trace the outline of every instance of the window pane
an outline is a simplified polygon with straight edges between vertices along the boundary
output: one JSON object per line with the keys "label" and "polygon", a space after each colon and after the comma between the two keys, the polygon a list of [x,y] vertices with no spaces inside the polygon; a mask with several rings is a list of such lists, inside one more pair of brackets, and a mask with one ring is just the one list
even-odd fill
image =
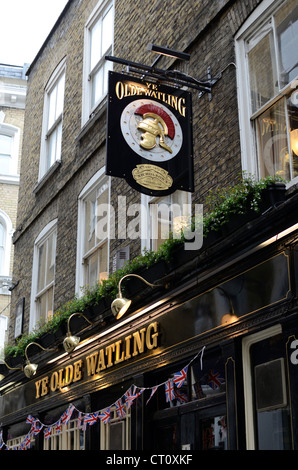
{"label": "window pane", "polygon": [[56,246],[56,231],[49,236],[49,237],[39,248],[38,271],[37,293],[44,289],[48,285],[54,280],[55,268]]}
{"label": "window pane", "polygon": [[201,421],[202,450],[227,450],[227,421],[226,416],[218,416],[216,417],[208,418]]}
{"label": "window pane", "polygon": [[55,261],[56,245],[55,247],[56,242],[56,238],[55,234],[52,234],[49,239],[48,242],[48,248],[46,268],[46,283],[47,285],[51,283],[54,279],[55,265]]}
{"label": "window pane", "polygon": [[102,41],[102,49],[101,51],[102,55],[107,51],[112,44],[113,36],[113,15],[112,8],[110,8],[110,9],[103,19],[102,30],[103,28]]}
{"label": "window pane", "polygon": [[9,174],[10,172],[11,159],[12,149],[12,142],[13,140],[11,136],[0,134],[0,174]]}
{"label": "window pane", "polygon": [[277,174],[289,181],[290,175],[289,153],[287,141],[287,130],[285,112],[285,104],[284,100],[280,100],[279,102],[264,113],[257,119],[257,125],[259,138],[260,164],[260,172],[262,177],[266,177],[268,175],[273,175]]}
{"label": "window pane", "polygon": [[46,256],[46,247],[45,242],[44,244],[40,246],[39,251],[38,271],[38,279],[37,292],[41,291],[45,286],[45,276]]}
{"label": "window pane", "polygon": [[55,121],[56,115],[56,104],[57,92],[57,88],[56,85],[49,95],[49,99],[48,118],[48,130],[52,127]]}
{"label": "window pane", "polygon": [[96,216],[96,241],[97,243],[107,238],[108,234],[108,207],[109,199],[108,184],[104,184],[98,191],[97,197]]}
{"label": "window pane", "polygon": [[86,280],[86,284],[91,286],[95,284],[98,279],[99,267],[99,254],[97,250],[96,252],[87,259],[87,265]]}
{"label": "window pane", "polygon": [[108,265],[108,244],[106,243],[101,247],[100,252],[100,266],[99,281],[101,281],[105,279],[107,279]]}
{"label": "window pane", "polygon": [[281,87],[284,86],[297,77],[298,73],[298,49],[297,45],[298,41],[298,8],[296,0],[291,0],[286,3],[277,13],[275,17],[277,32],[279,55],[280,77]]}
{"label": "window pane", "polygon": [[93,69],[100,59],[101,57],[101,21],[97,21],[97,22],[93,27],[90,32],[91,34],[91,46],[90,65],[90,71]]}
{"label": "window pane", "polygon": [[0,223],[0,247],[4,247],[5,235],[5,231],[4,227],[2,223]]}
{"label": "window pane", "polygon": [[95,211],[96,213],[96,206],[95,201],[96,195],[94,191],[89,199],[85,203],[85,220],[84,249],[84,253],[87,253],[91,248],[95,246],[95,232],[96,216]]}
{"label": "window pane", "polygon": [[276,69],[273,36],[272,31],[269,31],[248,54],[249,66],[252,113],[254,112],[266,103],[277,93],[278,89],[276,80]]}
{"label": "window pane", "polygon": [[60,79],[57,85],[57,95],[56,110],[55,119],[56,119],[61,115],[63,111],[64,97],[65,75],[63,73],[63,75]]}
{"label": "window pane", "polygon": [[92,78],[92,90],[91,107],[94,107],[95,105],[99,100],[103,93],[103,67],[101,67],[94,75]]}

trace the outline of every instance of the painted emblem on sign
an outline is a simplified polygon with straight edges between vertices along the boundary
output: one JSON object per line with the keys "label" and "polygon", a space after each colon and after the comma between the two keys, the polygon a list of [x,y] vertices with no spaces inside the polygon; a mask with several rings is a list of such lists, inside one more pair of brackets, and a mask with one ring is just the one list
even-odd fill
{"label": "painted emblem on sign", "polygon": [[132,176],[138,184],[152,190],[166,190],[170,188],[173,184],[173,180],[167,171],[155,165],[147,164],[141,164],[136,167],[132,172]]}
{"label": "painted emblem on sign", "polygon": [[122,112],[121,121],[121,131],[128,145],[140,156],[153,162],[161,162],[169,160],[177,155],[181,148],[183,140],[182,131],[179,122],[170,110],[161,104],[152,100],[142,99],[131,102]]}

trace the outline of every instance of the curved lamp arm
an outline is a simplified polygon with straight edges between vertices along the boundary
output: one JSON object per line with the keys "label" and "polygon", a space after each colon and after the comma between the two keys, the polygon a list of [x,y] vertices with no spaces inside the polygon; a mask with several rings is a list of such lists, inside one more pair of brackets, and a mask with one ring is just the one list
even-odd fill
{"label": "curved lamp arm", "polygon": [[151,287],[161,287],[164,285],[158,284],[153,284],[149,282],[140,276],[136,274],[128,274],[124,276],[123,276],[120,280],[118,284],[118,289],[119,297],[122,298],[121,288],[121,284],[124,279],[128,277],[135,277],[141,280],[146,284]]}
{"label": "curved lamp arm", "polygon": [[12,370],[22,370],[22,368],[15,368],[8,365],[4,360],[0,360],[0,365],[3,364],[9,369]]}
{"label": "curved lamp arm", "polygon": [[80,316],[84,318],[90,325],[93,325],[93,323],[89,321],[87,317],[81,313],[79,312],[75,312],[77,313],[73,313],[68,319],[67,326],[67,335],[70,336],[71,336],[72,332],[71,334],[70,327],[70,321],[72,317],[76,316]]}
{"label": "curved lamp arm", "polygon": [[32,342],[28,344],[25,349],[25,355],[27,362],[30,362],[28,358],[27,351],[27,350],[31,345],[35,345],[42,349],[42,350],[47,351],[53,351],[57,349],[55,348],[48,349],[43,347],[39,344],[34,342]]}

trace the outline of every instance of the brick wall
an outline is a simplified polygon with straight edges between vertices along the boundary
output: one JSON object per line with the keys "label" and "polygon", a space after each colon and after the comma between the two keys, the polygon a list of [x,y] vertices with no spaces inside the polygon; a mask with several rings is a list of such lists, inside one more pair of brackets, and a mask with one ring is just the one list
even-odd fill
{"label": "brick wall", "polygon": [[[26,311],[25,322],[28,326],[31,286],[33,246],[36,237],[45,225],[55,218],[59,219],[58,229],[55,296],[55,308],[70,299],[75,293],[76,242],[77,234],[77,198],[82,189],[105,161],[105,112],[93,117],[82,130],[81,125],[83,53],[84,49],[84,25],[97,4],[96,0],[72,0],[64,16],[33,63],[29,73],[18,218],[15,239],[15,258],[14,277],[21,281],[13,293],[13,306],[21,296],[26,298]],[[203,203],[209,189],[233,183],[241,170],[235,67],[229,64],[235,61],[233,36],[248,15],[259,2],[258,0],[236,1],[223,0],[219,1],[153,0],[149,2],[115,0],[115,38],[113,55],[150,65],[156,58],[155,54],[147,51],[147,43],[154,43],[168,46],[191,53],[191,60],[187,63],[177,62],[173,66],[196,78],[204,78],[210,65],[213,76],[225,69],[222,77],[214,87],[211,102],[206,94],[199,99],[197,91],[193,91],[193,115],[195,190],[192,202]],[[54,69],[66,56],[66,77],[63,128],[62,163],[44,184],[34,193],[38,180],[44,89]],[[140,201],[140,195],[133,190],[121,179],[112,178],[112,204],[117,209],[117,195],[127,196],[127,203]],[[119,240],[117,235],[110,248],[110,261],[118,248],[130,243],[131,258],[137,255],[140,249],[140,241]],[[157,66],[163,68],[172,64],[172,59],[163,58]],[[121,70],[121,66],[115,66],[115,70]]]}

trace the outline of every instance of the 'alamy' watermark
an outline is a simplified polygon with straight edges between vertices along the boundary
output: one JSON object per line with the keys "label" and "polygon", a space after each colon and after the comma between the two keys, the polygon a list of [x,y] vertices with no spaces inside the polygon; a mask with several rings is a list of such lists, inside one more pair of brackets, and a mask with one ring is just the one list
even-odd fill
{"label": "'alamy' watermark", "polygon": [[185,250],[197,250],[201,248],[203,243],[203,204],[197,204],[194,205],[162,202],[149,204],[135,203],[127,204],[127,200],[126,196],[118,196],[116,207],[110,203],[98,204],[96,208],[95,219],[95,233],[97,238],[101,240],[106,239],[119,239],[123,240],[128,239],[134,240],[138,239],[151,241],[156,240],[163,241],[171,237],[175,239],[180,239],[183,241]]}

